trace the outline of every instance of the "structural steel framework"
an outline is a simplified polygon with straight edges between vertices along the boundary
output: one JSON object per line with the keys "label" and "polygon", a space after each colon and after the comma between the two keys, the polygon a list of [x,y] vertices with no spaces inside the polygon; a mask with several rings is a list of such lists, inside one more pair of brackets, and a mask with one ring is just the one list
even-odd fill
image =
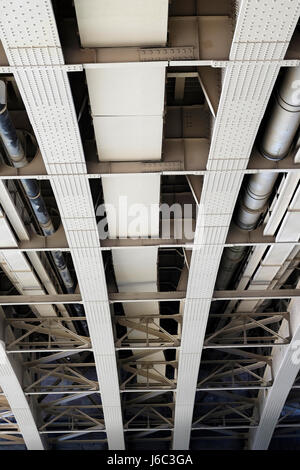
{"label": "structural steel framework", "polygon": [[[111,6],[124,15],[132,30],[126,31],[112,21],[113,10],[106,15],[107,24],[101,23],[103,2],[75,0],[75,7],[68,5],[74,17],[60,16],[57,2],[49,0],[0,0],[0,74],[24,107],[21,118],[34,133],[39,148],[34,158],[22,169],[0,163],[0,275],[0,355],[0,446],[33,449],[81,444],[103,449],[147,448],[147,444],[175,449],[210,448],[212,442],[238,442],[238,448],[264,449],[281,438],[299,437],[299,363],[292,359],[300,339],[300,283],[292,277],[299,268],[299,218],[299,197],[300,163],[299,140],[285,159],[276,161],[262,159],[254,143],[276,82],[283,69],[300,67],[300,42],[297,34],[300,6],[298,0],[249,0],[214,2],[189,1],[182,8],[177,1],[157,0],[157,18],[146,0],[142,2],[147,12],[144,28],[134,28],[139,9],[135,0],[111,0]],[[97,206],[115,197],[123,183],[130,198],[177,202],[193,201],[194,240],[177,235],[175,220],[168,238],[162,238],[160,217],[139,237],[124,236],[119,226],[116,237],[99,240]],[[274,192],[263,222],[252,232],[240,231],[231,219],[247,176],[274,173],[282,177]],[[16,185],[29,179],[37,180],[55,202],[60,221],[54,234],[44,238],[20,213],[21,203],[8,192],[8,182]],[[217,290],[216,281],[224,249],[247,247],[247,260],[233,286]],[[59,251],[65,255],[79,286],[66,294],[41,258]],[[88,118],[93,137],[86,138],[80,122]],[[288,252],[285,257],[272,259],[272,249]],[[273,270],[275,275],[259,278],[259,269]],[[84,24],[84,8],[89,9],[91,25]],[[81,85],[86,91],[82,101],[76,96]],[[18,128],[16,109],[10,113]],[[137,95],[132,94],[130,82],[136,85]],[[107,208],[110,231],[114,228]],[[203,95],[204,105],[196,100]]]}

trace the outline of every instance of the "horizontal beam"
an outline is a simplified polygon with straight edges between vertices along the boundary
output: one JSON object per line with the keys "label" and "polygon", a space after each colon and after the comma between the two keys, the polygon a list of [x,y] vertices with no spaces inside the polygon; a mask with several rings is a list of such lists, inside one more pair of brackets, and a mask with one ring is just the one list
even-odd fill
{"label": "horizontal beam", "polygon": [[86,321],[86,317],[84,316],[80,316],[76,317],[72,316],[64,317],[44,316],[42,317],[28,317],[10,318],[6,318],[5,321],[6,322],[10,324],[14,324],[20,322],[25,322],[29,323],[38,321],[42,323],[48,321],[55,322],[53,323],[62,322],[84,321]]}
{"label": "horizontal beam", "polygon": [[226,349],[230,349],[235,348],[237,349],[242,347],[243,349],[248,348],[269,347],[278,346],[282,346],[282,344],[288,344],[283,342],[279,343],[263,343],[259,342],[252,344],[247,343],[247,344],[240,343],[228,344],[229,343],[222,344],[221,342],[218,344],[205,345],[204,344],[203,349],[221,349],[219,348]]}
{"label": "horizontal beam", "polygon": [[241,387],[236,386],[220,387],[222,386],[212,387],[202,387],[196,388],[196,390],[197,392],[202,391],[200,392],[219,391],[227,391],[246,390],[256,390],[267,389],[271,389],[271,385],[265,386],[261,385],[263,386],[239,386]]}
{"label": "horizontal beam", "polygon": [[[238,386],[233,386],[223,387],[219,386],[217,387],[197,387],[196,391],[206,392],[219,391],[225,391],[248,390],[252,390],[271,389],[271,386],[250,386],[252,387],[244,386],[236,387]],[[164,388],[149,388],[140,388],[120,389],[119,392],[122,393],[147,393],[158,392],[165,393],[176,392],[177,390],[176,388],[172,388],[168,389]],[[46,391],[24,392],[25,396],[38,395],[57,395],[59,394],[63,395],[82,394],[82,391],[70,390],[59,391],[61,392],[53,391]],[[101,394],[101,390],[85,390],[85,392],[89,392],[90,394],[97,393]],[[293,385],[292,389],[298,389],[299,387]]]}
{"label": "horizontal beam", "polygon": [[116,249],[122,249],[146,247],[152,247],[154,246],[166,248],[176,247],[177,248],[183,247],[192,249],[194,245],[193,240],[170,238],[123,238],[121,239],[111,239],[101,240],[101,249],[105,250],[113,248]]}
{"label": "horizontal beam", "polygon": [[[128,176],[145,173],[163,175],[203,175],[203,176],[211,172],[209,170],[199,169],[192,170],[184,169],[177,170],[176,168],[174,169],[169,165],[165,167],[159,168],[156,166],[156,162],[153,162],[153,167],[151,171],[143,171],[136,168],[135,171],[126,172]],[[43,172],[31,172],[29,176],[20,173],[11,175],[11,172],[7,172],[5,169],[0,172],[0,180],[20,180],[27,179],[48,180],[53,181],[59,178],[60,175],[43,174]],[[244,175],[268,172],[281,173],[298,173],[300,170],[299,164],[296,164],[290,168],[286,164],[286,167],[277,169],[268,168],[262,169],[257,168],[255,169],[247,169],[235,170],[236,175]],[[118,170],[109,173],[101,172],[88,173],[80,176],[88,180],[91,179],[107,177],[112,177],[124,174],[125,173]]]}
{"label": "horizontal beam", "polygon": [[[51,304],[82,304],[82,299],[80,294],[64,294],[46,295],[0,295],[0,305],[4,306],[15,305],[28,305]],[[296,298],[300,297],[300,289],[276,289],[272,290],[258,290],[232,291],[228,290],[220,291],[214,291],[213,300],[250,299],[277,299]],[[185,299],[186,291],[171,291],[169,292],[149,292],[127,293],[109,293],[109,303],[147,302],[156,301],[181,301]]]}
{"label": "horizontal beam", "polygon": [[[249,299],[276,299],[295,298],[300,297],[300,289],[276,289],[272,290],[258,290],[232,291],[228,290],[220,291],[214,291],[213,300]],[[170,300],[177,301],[184,300],[187,292],[181,291],[172,291],[170,292],[161,292],[117,293],[113,293],[109,294],[110,301],[111,303],[122,302],[157,301],[166,301]]]}
{"label": "horizontal beam", "polygon": [[145,292],[139,293],[141,292],[135,293],[109,293],[109,299],[110,303],[117,303],[121,302],[123,303],[134,302],[138,302],[143,301],[141,302],[154,301],[168,301],[170,300],[175,301],[179,301],[184,299],[186,294],[184,291],[172,291],[170,292]]}
{"label": "horizontal beam", "polygon": [[78,304],[82,303],[81,294],[62,294],[50,295],[46,294],[44,295],[0,295],[0,305],[4,306],[15,305],[28,305],[51,304]]}
{"label": "horizontal beam", "polygon": [[[87,173],[82,176],[88,179],[95,178],[108,177],[116,175],[127,174],[157,173],[160,174],[204,175],[211,172],[206,169],[208,154],[208,145],[199,147],[199,151],[195,155],[182,145],[182,141],[206,141],[207,139],[194,138],[192,139],[165,139],[164,155],[162,161],[142,162],[103,162],[97,161],[95,146],[95,142],[87,142],[85,146]],[[278,162],[269,160],[262,158],[258,151],[254,148],[247,168],[235,170],[236,174],[250,174],[267,171],[280,172],[296,172],[300,171],[300,164],[294,162],[295,152],[291,152],[286,158]],[[36,157],[29,164],[22,168],[16,168],[1,164],[0,167],[0,179],[24,179],[28,178],[43,179],[54,179],[59,177],[59,175],[48,175],[42,158],[39,152]],[[174,148],[176,148],[176,160],[174,160]]]}
{"label": "horizontal beam", "polygon": [[[67,352],[71,353],[78,352],[78,353],[85,352],[91,352],[94,350],[91,348],[77,348],[75,347],[71,349],[57,348],[48,349],[50,348],[37,348],[25,349],[27,348],[21,349],[9,350],[8,349],[7,354],[11,354],[30,353],[37,353],[37,352],[41,353],[45,353],[49,354],[50,353]],[[34,342],[32,342],[33,347],[34,346]]]}
{"label": "horizontal beam", "polygon": [[240,290],[233,291],[214,291],[213,300],[224,300],[239,299],[237,300],[244,299],[289,299],[296,298],[300,297],[300,289],[275,289],[271,290],[249,290],[239,291]]}
{"label": "horizontal beam", "polygon": [[[68,352],[72,353],[77,352],[79,353],[84,352],[91,352],[94,350],[91,348],[72,348],[74,349],[55,348],[51,349],[47,348],[36,348],[28,349],[24,349],[14,350],[8,350],[6,354],[13,354],[36,353],[47,353]],[[230,349],[235,348],[237,349],[243,347],[243,349],[247,348],[268,347],[276,347],[281,346],[286,343],[261,343],[259,342],[254,344],[222,344],[204,345],[202,349]],[[151,350],[155,351],[166,350],[180,350],[180,346],[165,345],[159,346],[146,346],[142,345],[140,346],[125,346],[115,347],[115,351],[136,351]]]}
{"label": "horizontal beam", "polygon": [[[180,239],[172,237],[168,238],[120,238],[100,240],[101,245],[100,248],[103,252],[112,249],[134,249],[143,247],[174,248],[184,248],[190,250],[196,247],[193,240],[182,238]],[[53,235],[46,237],[35,234],[32,234],[29,241],[20,241],[17,247],[4,247],[2,251],[15,252],[24,252],[65,251],[70,251],[68,244],[62,225],[59,228]],[[264,236],[262,226],[251,232],[239,230],[233,223],[229,230],[225,244],[220,244],[225,247],[244,246],[271,246],[275,245],[286,246],[300,246],[300,241],[296,242],[277,242],[273,236]],[[218,244],[210,243],[210,240],[203,240],[203,245],[207,247],[218,246]]]}
{"label": "horizontal beam", "polygon": [[[257,425],[250,425],[242,424],[240,425],[214,426],[192,426],[191,431],[203,430],[223,430],[246,429],[257,428]],[[71,434],[80,432],[89,433],[101,432],[105,432],[105,429],[98,430],[92,429],[86,429],[82,429],[74,430],[51,430],[39,431],[39,434]],[[129,432],[166,431],[173,431],[174,427],[167,427],[158,429],[153,427],[135,427],[133,428],[124,428],[123,431],[125,432]],[[290,428],[299,427],[299,424],[291,424],[277,425],[276,428]],[[17,431],[0,431],[0,435],[3,434],[19,435],[21,433]]]}

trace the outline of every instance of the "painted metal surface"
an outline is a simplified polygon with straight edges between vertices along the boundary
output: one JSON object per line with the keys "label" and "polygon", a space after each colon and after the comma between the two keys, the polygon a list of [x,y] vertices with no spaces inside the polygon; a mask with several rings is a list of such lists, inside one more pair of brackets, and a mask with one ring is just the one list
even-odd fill
{"label": "painted metal surface", "polygon": [[155,0],[155,2],[150,2],[146,0],[75,0],[75,4],[82,47],[89,47],[95,46],[102,47],[147,46],[165,46],[167,38],[168,0]]}

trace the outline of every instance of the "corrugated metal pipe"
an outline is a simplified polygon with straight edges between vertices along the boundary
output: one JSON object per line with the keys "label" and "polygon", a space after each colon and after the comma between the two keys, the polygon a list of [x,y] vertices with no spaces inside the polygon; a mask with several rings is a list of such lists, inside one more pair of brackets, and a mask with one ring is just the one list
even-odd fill
{"label": "corrugated metal pipe", "polygon": [[217,277],[215,289],[220,290],[226,290],[237,268],[237,265],[242,262],[245,256],[246,250],[247,252],[247,247],[241,246],[234,247],[229,247],[224,249],[223,255],[220,264],[219,272]]}
{"label": "corrugated metal pipe", "polygon": [[[5,82],[0,81],[0,136],[8,156],[14,167],[21,168],[27,165],[28,163],[23,147],[17,135],[16,130],[12,122],[7,109],[5,92],[6,88]],[[37,180],[31,179],[22,179],[21,183],[28,198],[35,215],[45,236],[53,235],[56,232],[54,227],[43,198],[40,193],[40,189]],[[65,261],[64,254],[60,251],[53,251],[51,254],[61,277],[67,293],[74,293],[75,285]],[[82,310],[81,306],[75,304],[74,307],[78,314],[82,315]]]}
{"label": "corrugated metal pipe", "polygon": [[273,105],[270,112],[270,117],[264,131],[259,147],[260,152],[265,158],[276,161],[281,160],[287,156],[289,152],[296,133],[300,123],[300,66],[288,68],[285,73],[279,89],[275,91],[273,98]]}
{"label": "corrugated metal pipe", "polygon": [[[285,158],[288,154],[300,124],[300,67],[291,67],[285,73],[280,88],[274,92],[274,102],[271,109],[269,120],[264,130],[259,146],[259,150],[262,156],[268,159],[277,161]],[[241,229],[249,231],[255,229],[263,212],[264,212],[278,175],[275,173],[262,172],[251,176],[246,186],[237,212],[235,218],[236,223]]]}
{"label": "corrugated metal pipe", "polygon": [[[55,233],[54,227],[43,198],[42,198],[37,180],[29,179],[25,179],[21,181],[23,187],[30,202],[32,208],[42,230],[45,236],[51,235]],[[51,253],[56,266],[59,272],[67,292],[69,293],[73,293],[75,289],[75,285],[71,275],[66,264],[64,256],[61,251],[55,251]]]}
{"label": "corrugated metal pipe", "polygon": [[[294,139],[300,124],[300,67],[290,67],[285,73],[279,89],[275,91],[269,120],[264,130],[259,146],[259,151],[263,157],[272,160],[277,161],[281,160],[287,156],[291,148]],[[235,216],[235,221],[240,229],[250,231],[256,228],[266,208],[274,187],[278,174],[269,172],[263,172],[252,175],[248,180],[241,197]],[[222,290],[227,288],[238,265],[243,259],[247,251],[247,247],[231,247],[225,249],[221,260],[219,272],[216,283],[216,289]]]}
{"label": "corrugated metal pipe", "polygon": [[236,223],[240,229],[250,231],[256,228],[262,214],[267,207],[268,202],[278,175],[277,173],[266,172],[264,173],[259,173],[255,174],[250,177],[242,195],[235,218]]}

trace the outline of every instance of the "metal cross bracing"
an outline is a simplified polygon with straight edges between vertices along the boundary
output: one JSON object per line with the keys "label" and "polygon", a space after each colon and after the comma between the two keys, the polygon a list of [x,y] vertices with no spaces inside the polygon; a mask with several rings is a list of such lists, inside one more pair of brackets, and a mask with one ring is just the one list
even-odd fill
{"label": "metal cross bracing", "polygon": [[226,396],[221,398],[215,403],[207,401],[199,402],[195,402],[194,416],[192,426],[193,430],[200,429],[214,429],[212,428],[221,429],[230,429],[243,427],[247,428],[256,426],[258,423],[258,418],[253,416],[253,411],[255,403],[255,398],[249,398],[237,395],[236,398],[233,394],[231,399],[226,400]]}
{"label": "metal cross bracing", "polygon": [[[130,389],[139,390],[154,390],[158,389],[161,390],[176,389],[176,382],[174,378],[177,367],[177,361],[159,361],[147,360],[143,361],[143,358],[153,354],[151,350],[140,354],[140,353],[128,358],[120,360],[119,363],[121,374],[125,376],[125,380],[121,382],[120,388],[125,391]],[[170,371],[170,378],[159,370],[160,366],[169,367]]]}
{"label": "metal cross bracing", "polygon": [[[210,314],[207,333],[204,344],[204,349],[223,347],[224,348],[241,347],[267,347],[274,345],[288,344],[291,337],[288,330],[283,337],[278,331],[279,327],[284,318],[289,325],[289,312],[247,313],[238,313],[232,314]],[[41,352],[76,351],[92,351],[90,337],[78,334],[68,327],[72,322],[86,321],[86,317],[45,317],[41,318],[33,317],[8,318],[5,323],[11,327],[15,337],[6,342],[7,353],[27,352],[31,351]],[[115,344],[116,350],[176,348],[180,347],[180,339],[178,334],[172,334],[158,324],[158,320],[172,320],[176,329],[178,322],[182,323],[182,314],[173,315],[133,316],[130,320],[116,314],[113,318],[114,323],[130,329],[123,334],[115,332]],[[227,319],[228,323],[220,329],[213,329],[214,320]],[[144,333],[137,338],[128,339],[128,335],[134,331]],[[262,336],[253,336],[252,330],[257,334]],[[229,320],[234,321],[235,325],[230,324]]]}
{"label": "metal cross bracing", "polygon": [[[231,389],[264,388],[270,387],[273,381],[272,362],[272,358],[269,354],[270,348],[262,349],[261,347],[253,348],[244,348],[241,346],[237,348],[217,346],[213,349],[204,349],[201,364],[199,370],[197,390],[204,390],[205,388],[214,389],[226,389],[227,387]],[[266,369],[270,373],[265,377]]]}
{"label": "metal cross bracing", "polygon": [[90,338],[79,334],[75,332],[70,327],[70,323],[78,321],[86,321],[86,317],[45,317],[39,318],[35,317],[31,318],[27,317],[23,318],[6,319],[7,324],[11,326],[17,332],[14,339],[6,343],[6,349],[11,352],[20,351],[31,351],[42,350],[50,352],[54,350],[58,351],[61,350],[92,350]]}
{"label": "metal cross bracing", "polygon": [[[284,337],[278,331],[283,319],[289,324],[289,312],[260,312],[250,313],[237,312],[230,314],[210,314],[203,348],[225,346],[229,348],[236,347],[267,347],[274,345],[288,344],[290,340],[290,335],[289,328]],[[213,328],[214,323],[221,320],[225,320],[225,325],[219,328]],[[253,336],[253,329],[255,335]]]}
{"label": "metal cross bracing", "polygon": [[71,444],[77,438],[90,440],[94,438],[96,433],[102,432],[102,439],[105,438],[105,428],[103,416],[103,409],[99,393],[90,391],[86,392],[75,393],[68,395],[64,393],[60,395],[56,394],[53,399],[49,396],[45,395],[40,395],[39,406],[40,413],[43,419],[43,423],[39,429],[41,435],[51,435],[52,439],[56,439],[57,443],[67,441]]}
{"label": "metal cross bracing", "polygon": [[96,433],[105,431],[105,427],[104,423],[102,405],[98,394],[90,394],[83,398],[67,399],[63,397],[59,399],[49,401],[41,402],[40,407],[40,411],[43,418],[43,424],[39,429],[40,434],[56,435],[57,443],[67,441],[71,444],[79,437],[89,440],[93,439]]}
{"label": "metal cross bracing", "polygon": [[[24,384],[25,388],[25,392],[44,392],[53,391],[62,393],[66,390],[77,391],[95,391],[99,390],[98,382],[93,379],[89,379],[86,375],[90,375],[95,376],[95,363],[85,363],[49,364],[42,364],[30,365],[28,368],[28,381]],[[89,368],[89,374],[83,375],[82,370],[86,371]],[[24,365],[26,368],[26,363]]]}
{"label": "metal cross bracing", "polygon": [[[68,384],[62,390],[58,382],[55,383],[55,393],[61,392],[67,389],[68,393],[72,393],[74,391],[78,391],[78,389],[84,389],[88,388],[86,377],[81,375],[81,377],[75,376],[70,375],[70,371],[72,375],[72,367],[75,366],[75,368],[80,367],[85,367],[94,366],[94,364],[82,363],[81,365],[80,363],[76,364],[68,363],[67,368],[68,375],[66,375],[62,369],[64,369],[63,365],[59,364],[53,365],[43,365],[40,368],[38,364],[31,368],[33,371],[38,373],[41,372],[45,375],[45,371],[49,372],[48,368],[53,370],[54,374],[50,374],[50,376],[59,377],[61,378],[74,379],[73,382],[69,387]],[[222,363],[220,366],[220,370],[217,369],[212,376],[212,378],[221,376],[222,378],[230,376],[232,378],[236,373],[239,380],[241,371],[244,372],[248,372],[254,369],[255,371],[251,378],[257,376],[256,369],[265,365],[261,364],[254,361],[243,361],[226,361],[226,368],[225,372]],[[205,390],[207,385],[209,389],[213,388],[220,388],[225,387],[237,389],[241,387],[243,389],[253,387],[256,389],[261,386],[259,383],[254,383],[254,385],[247,382],[241,384],[235,383],[226,383],[222,382],[213,386],[210,382],[208,385],[200,383],[198,389]],[[24,322],[28,321],[29,325],[33,323],[39,324],[50,320],[46,318],[45,319],[29,318],[17,318],[13,319],[7,320],[8,323],[17,327],[18,327],[19,322],[22,329],[24,326]],[[161,387],[166,388],[166,383],[165,378],[161,376],[155,372],[155,364],[151,363],[145,363],[141,362],[139,367],[144,367],[144,371],[141,371],[144,376],[150,375],[152,379],[151,370],[149,375],[149,368],[153,366],[156,377],[156,380],[159,382]],[[259,317],[263,317],[270,321],[278,321],[283,316],[287,317],[287,313],[285,312],[283,313],[279,313],[274,319],[274,314],[271,313],[269,318],[267,314],[257,314],[258,320],[256,327],[260,326],[259,321]],[[45,394],[52,390],[52,386],[48,384],[45,388],[33,389],[30,384],[25,390],[28,394],[33,393],[38,394],[39,392]],[[146,387],[148,391],[157,387],[157,383],[153,384],[153,379],[150,383],[148,382],[142,387]],[[58,322],[69,323],[72,317],[66,320],[63,318],[52,319],[55,326]],[[33,339],[31,346],[33,347],[32,352],[36,351],[39,352],[52,352],[50,351],[46,349],[44,350],[34,349],[35,343]],[[225,337],[224,345],[221,343],[212,347],[219,348],[228,346]],[[129,360],[125,361],[129,367],[132,365],[136,368],[136,362],[134,361],[130,365],[130,357]],[[243,331],[244,325],[238,327],[234,327],[236,332]],[[229,318],[236,317],[240,319],[242,314],[238,314],[234,315],[228,315]],[[56,333],[59,337],[60,332],[54,328],[52,332],[55,336]],[[133,373],[131,378],[135,378],[136,374],[134,370],[129,370]],[[237,335],[236,339],[237,339],[239,344],[241,338]],[[89,381],[89,385],[91,385],[90,391],[93,391],[93,386]],[[34,384],[39,385],[40,381],[38,379]],[[253,320],[254,314],[250,315],[250,320]],[[217,315],[211,315],[212,318],[220,316]],[[217,360],[215,366],[219,367]],[[73,340],[73,334],[71,331],[71,337]],[[251,363],[251,367],[249,370],[249,362]],[[262,383],[263,386],[267,386],[266,384]],[[75,318],[79,321],[81,318]],[[146,334],[144,340],[146,343]],[[66,331],[63,336],[65,338]],[[204,360],[203,365],[206,364]],[[250,327],[253,327],[253,323]],[[276,334],[276,331],[272,332]],[[147,355],[147,352],[143,354]],[[40,376],[42,379],[43,375]],[[265,324],[263,322],[262,326]],[[226,349],[224,351],[226,354]],[[85,341],[87,340],[85,337]],[[236,351],[237,353],[240,351]],[[32,361],[35,362],[39,361]]]}
{"label": "metal cross bracing", "polygon": [[[182,321],[182,314],[166,315],[145,315],[141,314],[131,316],[129,320],[123,316],[116,315],[112,318],[116,324],[127,328],[123,334],[115,339],[115,345],[117,349],[124,349],[126,346],[129,349],[136,348],[149,348],[153,347],[157,348],[164,347],[180,347],[180,336],[178,333],[172,334],[162,326],[161,320],[172,320],[171,328],[174,327],[177,332],[178,326]],[[138,332],[138,338],[133,336],[132,332]]]}
{"label": "metal cross bracing", "polygon": [[[17,444],[24,448],[24,441],[20,432],[20,430],[13,413],[5,396],[0,395],[0,450],[4,446],[16,445]],[[2,391],[0,388],[0,394]]]}

